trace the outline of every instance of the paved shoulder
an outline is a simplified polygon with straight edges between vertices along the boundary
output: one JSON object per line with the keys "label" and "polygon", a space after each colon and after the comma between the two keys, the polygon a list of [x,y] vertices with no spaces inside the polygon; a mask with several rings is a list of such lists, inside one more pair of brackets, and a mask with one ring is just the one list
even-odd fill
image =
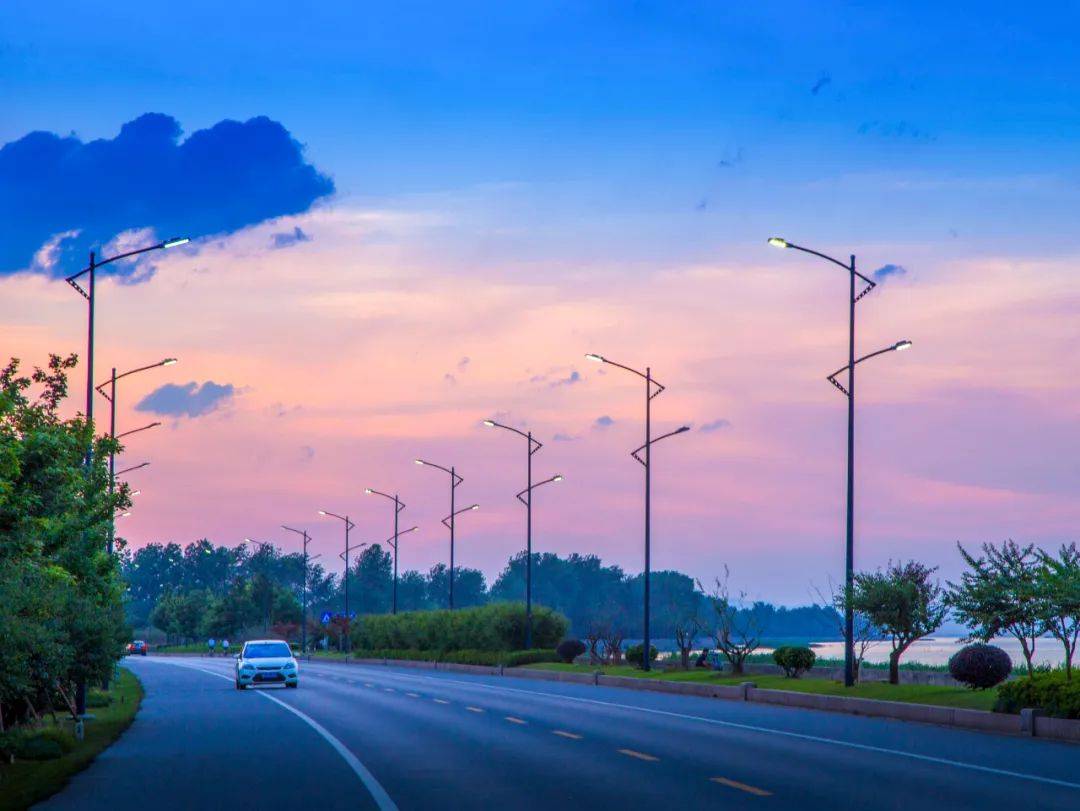
{"label": "paved shoulder", "polygon": [[351,765],[333,745],[295,713],[250,690],[238,694],[229,680],[200,670],[160,661],[140,660],[128,665],[143,682],[147,694],[132,727],[85,771],[76,776],[64,790],[38,807],[44,809],[105,809],[109,811],[194,808],[295,808],[315,805],[322,811],[378,807]]}

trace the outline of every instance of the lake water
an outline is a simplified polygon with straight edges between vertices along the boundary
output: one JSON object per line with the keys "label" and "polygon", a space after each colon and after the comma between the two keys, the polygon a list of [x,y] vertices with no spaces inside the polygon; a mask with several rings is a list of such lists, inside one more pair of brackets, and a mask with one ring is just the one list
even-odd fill
{"label": "lake water", "polygon": [[[901,658],[901,663],[919,663],[929,665],[946,665],[950,657],[967,643],[956,637],[931,637],[914,642]],[[1040,638],[1036,643],[1034,663],[1055,666],[1064,665],[1064,649],[1060,642],[1053,638]],[[818,658],[843,659],[845,645],[841,640],[828,642],[811,643]],[[1007,651],[1016,666],[1025,663],[1020,643],[1014,637],[993,639],[990,643]],[[887,663],[890,649],[889,641],[879,641],[872,646],[864,660],[871,663]]]}

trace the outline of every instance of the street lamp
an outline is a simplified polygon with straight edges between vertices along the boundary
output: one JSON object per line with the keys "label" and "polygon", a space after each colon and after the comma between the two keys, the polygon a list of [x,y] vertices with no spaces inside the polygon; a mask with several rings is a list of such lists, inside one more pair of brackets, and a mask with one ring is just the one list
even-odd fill
{"label": "street lamp", "polygon": [[[854,629],[854,613],[851,603],[854,584],[854,439],[855,399],[855,367],[858,362],[855,357],[855,317],[856,303],[870,292],[876,285],[874,281],[856,270],[856,256],[851,254],[849,263],[845,263],[823,253],[791,243],[781,237],[770,237],[767,244],[782,249],[794,249],[819,257],[844,269],[849,275],[849,342],[849,363],[827,378],[848,397],[847,474],[846,486],[847,492],[845,575],[845,618],[845,655],[844,676],[845,686],[850,687],[855,684]],[[848,374],[847,387],[842,386],[834,377],[846,370]],[[901,350],[910,346],[910,342],[903,341],[884,351]],[[857,279],[867,285],[857,293]]]}
{"label": "street lamp", "polygon": [[[651,435],[651,401],[664,391],[665,387],[651,376],[651,368],[647,367],[645,373],[610,360],[603,356],[589,352],[585,357],[591,361],[608,364],[632,373],[644,379],[646,384],[645,419],[645,443],[630,454],[642,464],[645,470],[645,487],[644,536],[645,540],[644,571],[643,646],[643,669],[647,671],[651,669],[650,601],[651,595],[650,581],[651,572],[651,446],[657,441],[690,430],[685,426],[654,440]],[[644,459],[636,455],[642,450],[646,451]]]}
{"label": "street lamp", "polygon": [[[106,398],[110,404],[110,436],[114,442],[119,437],[116,433],[116,384],[118,380],[136,373],[160,367],[172,365],[177,362],[177,358],[167,358],[156,363],[130,370],[118,375],[114,366],[110,379],[95,387],[99,394]],[[115,490],[115,447],[110,451],[109,460],[109,494],[111,498]],[[107,550],[110,555],[113,553],[114,545],[115,527],[111,525],[108,540]],[[137,429],[120,435],[125,436],[142,429]],[[108,393],[103,389],[108,383],[110,388]],[[153,427],[161,423],[153,423],[150,427]]]}
{"label": "street lamp", "polygon": [[[453,539],[455,517],[466,512],[474,511],[479,509],[479,504],[474,504],[457,510],[440,521],[451,530],[451,535]],[[454,571],[453,545],[452,543],[451,562],[449,573],[450,599],[450,608],[453,609],[453,593]]]}
{"label": "street lamp", "polygon": [[348,517],[320,509],[317,513],[322,516],[335,518],[343,522],[345,531],[344,538],[344,552],[341,556],[345,563],[344,584],[344,601],[345,639],[345,660],[348,661],[348,655],[351,643],[349,636],[350,617],[349,612],[349,554],[350,550],[349,541],[349,532],[356,526]]}
{"label": "street lamp", "polygon": [[320,554],[309,558],[308,546],[311,539],[306,530],[300,530],[281,524],[282,529],[301,535],[303,548],[302,605],[301,644],[301,654],[306,653],[306,634],[308,618],[307,606],[308,570],[310,560],[320,557]]}
{"label": "street lamp", "polygon": [[[95,306],[96,269],[113,262],[151,251],[168,249],[186,244],[191,240],[185,236],[171,239],[146,247],[122,253],[103,260],[98,260],[95,252],[91,250],[89,266],[64,280],[85,298],[88,304],[86,414],[87,423],[92,426],[93,418],[93,389]],[[81,277],[88,274],[87,289],[83,288],[78,282]],[[88,451],[87,462],[90,457],[90,451]]]}
{"label": "street lamp", "polygon": [[497,422],[491,419],[483,420],[484,426],[499,428],[515,433],[527,440],[527,487],[515,496],[526,506],[527,513],[526,528],[526,610],[525,649],[532,648],[532,614],[531,610],[532,600],[532,506],[531,502],[532,490],[541,485],[551,482],[561,481],[563,477],[559,474],[534,486],[532,479],[532,456],[543,447],[542,443],[532,437],[531,431],[527,432]]}
{"label": "street lamp", "polygon": [[394,502],[394,527],[393,544],[394,554],[392,600],[392,613],[397,614],[398,557],[399,521],[399,513],[405,509],[405,504],[401,502],[397,493],[392,495],[370,488],[365,488],[365,494],[381,496]]}
{"label": "street lamp", "polygon": [[[454,609],[454,563],[455,541],[455,516],[466,510],[455,511],[455,492],[458,486],[463,482],[463,478],[456,471],[454,467],[448,468],[418,458],[414,460],[415,464],[434,468],[449,474],[451,483],[450,492],[450,515],[441,522],[449,527],[450,537],[449,597],[449,609]],[[447,519],[450,523],[446,524]]]}

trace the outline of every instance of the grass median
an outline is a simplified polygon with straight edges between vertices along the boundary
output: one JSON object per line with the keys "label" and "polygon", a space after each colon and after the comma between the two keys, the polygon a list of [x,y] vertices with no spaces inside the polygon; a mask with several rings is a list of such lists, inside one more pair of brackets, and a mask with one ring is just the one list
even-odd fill
{"label": "grass median", "polygon": [[961,687],[909,684],[894,685],[883,682],[863,682],[849,689],[837,681],[805,677],[797,679],[787,678],[781,675],[753,675],[733,676],[702,668],[683,671],[679,670],[665,671],[657,669],[646,672],[631,666],[607,666],[598,668],[593,666],[552,663],[529,665],[533,669],[589,673],[599,671],[605,675],[652,679],[664,681],[733,685],[752,680],[759,688],[934,705],[990,711],[993,707],[998,693],[996,689],[977,691]]}
{"label": "grass median", "polygon": [[[73,749],[57,759],[40,761],[22,761],[0,764],[0,811],[27,808],[59,791],[73,775],[85,768],[95,757],[117,739],[133,720],[143,697],[143,689],[136,677],[127,669],[121,669],[109,692],[111,699],[109,705],[88,710],[95,717],[85,723],[85,734],[82,741],[77,741]],[[65,730],[72,728],[69,719],[64,725]]]}

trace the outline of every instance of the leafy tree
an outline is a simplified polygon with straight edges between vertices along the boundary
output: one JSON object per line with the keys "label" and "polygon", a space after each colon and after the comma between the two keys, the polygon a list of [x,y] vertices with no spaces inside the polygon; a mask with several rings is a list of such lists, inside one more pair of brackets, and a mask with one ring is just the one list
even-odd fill
{"label": "leafy tree", "polygon": [[1066,681],[1071,681],[1073,660],[1080,634],[1080,549],[1073,543],[1067,546],[1063,544],[1056,557],[1041,550],[1038,553],[1040,567],[1037,574],[1037,584],[1041,609],[1047,631],[1061,642],[1064,648]]}
{"label": "leafy tree", "polygon": [[973,629],[970,639],[988,642],[994,637],[1005,634],[1012,636],[1019,641],[1030,675],[1033,671],[1033,659],[1037,639],[1043,634],[1046,626],[1039,582],[1039,560],[1034,551],[1034,545],[1021,546],[1008,539],[999,548],[987,542],[982,545],[983,556],[977,557],[970,554],[958,543],[958,549],[969,569],[961,574],[960,584],[949,583],[949,602],[959,620]]}
{"label": "leafy tree", "polygon": [[948,610],[940,586],[930,580],[936,569],[912,561],[905,564],[889,564],[885,571],[856,573],[851,604],[855,610],[862,613],[892,641],[889,658],[889,682],[899,684],[899,660],[912,643],[936,631],[945,619]]}
{"label": "leafy tree", "polygon": [[[858,682],[863,662],[868,652],[881,639],[881,632],[864,612],[853,610],[853,625],[854,677]],[[845,603],[844,590],[836,587],[830,578],[828,582],[829,593],[828,597],[816,586],[811,587],[818,600],[818,607],[825,611],[831,610],[834,626],[840,637],[846,639]]]}

